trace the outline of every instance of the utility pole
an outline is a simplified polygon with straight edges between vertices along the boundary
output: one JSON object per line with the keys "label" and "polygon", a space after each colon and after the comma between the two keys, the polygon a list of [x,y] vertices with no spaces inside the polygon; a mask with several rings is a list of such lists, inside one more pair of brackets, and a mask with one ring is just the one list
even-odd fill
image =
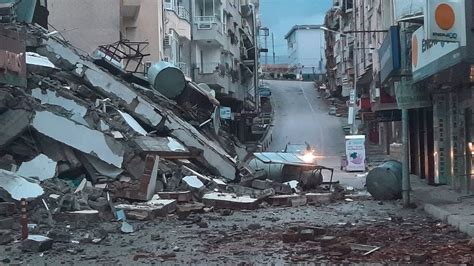
{"label": "utility pole", "polygon": [[274,66],[275,64],[275,52],[274,39],[274,35],[272,31],[272,47],[273,61]]}
{"label": "utility pole", "polygon": [[[403,204],[406,209],[410,206],[410,193],[411,187],[410,183],[409,162],[409,115],[408,110],[406,107],[402,109],[402,144],[403,148],[402,153],[402,192]],[[405,24],[400,27],[400,37],[401,63],[402,67],[408,67],[410,61],[409,60],[407,51],[408,51],[407,39],[411,32],[405,28]],[[403,89],[411,89],[411,82],[407,81],[407,77],[402,77],[400,81]]]}
{"label": "utility pole", "polygon": [[253,30],[254,52],[254,82],[254,94],[256,109],[257,115],[259,112],[259,102],[258,81],[258,59],[259,55],[258,38],[257,24],[255,6],[253,3],[249,4],[252,9]]}

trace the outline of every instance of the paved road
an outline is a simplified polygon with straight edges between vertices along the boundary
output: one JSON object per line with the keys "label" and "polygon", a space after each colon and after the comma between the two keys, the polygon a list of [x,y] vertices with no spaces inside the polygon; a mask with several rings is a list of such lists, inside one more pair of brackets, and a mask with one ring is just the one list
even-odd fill
{"label": "paved road", "polygon": [[340,157],[344,152],[345,148],[343,131],[341,118],[329,115],[327,105],[320,99],[311,82],[287,81],[266,81],[272,92],[272,99],[275,112],[274,126],[272,131],[273,137],[273,141],[268,150],[271,151],[279,151],[283,149],[288,142],[297,143],[303,143],[306,141],[315,147],[318,157],[318,163],[328,167],[332,167],[336,169],[335,178],[344,184],[358,188],[362,188],[365,182],[354,173],[346,173],[339,170],[340,166]]}

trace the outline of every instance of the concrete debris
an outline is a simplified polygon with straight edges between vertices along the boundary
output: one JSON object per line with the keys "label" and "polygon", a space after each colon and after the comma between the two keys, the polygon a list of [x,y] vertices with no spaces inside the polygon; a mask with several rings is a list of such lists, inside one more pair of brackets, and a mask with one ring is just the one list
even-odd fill
{"label": "concrete debris", "polygon": [[0,245],[5,245],[11,243],[14,239],[11,230],[1,230],[0,228]]}
{"label": "concrete debris", "polygon": [[187,202],[191,202],[193,199],[193,195],[191,191],[181,191],[177,192],[157,192],[160,198],[165,199],[173,199],[177,201],[179,203]]}
{"label": "concrete debris", "polygon": [[116,209],[120,209],[124,211],[128,219],[135,220],[151,220],[157,217],[164,217],[170,213],[176,211],[176,200],[168,200],[155,198],[145,203],[138,203],[134,205],[128,204],[120,204],[115,206]]}
{"label": "concrete debris", "polygon": [[8,192],[12,199],[19,201],[23,198],[29,199],[34,198],[41,196],[44,192],[43,188],[38,184],[31,181],[31,182],[26,179],[15,173],[0,169],[0,188],[1,188]]}
{"label": "concrete debris", "polygon": [[52,248],[53,246],[53,240],[50,238],[45,236],[39,235],[29,235],[27,239],[23,240],[21,244],[21,248],[23,251],[34,252],[41,252],[46,251]]}
{"label": "concrete debris", "polygon": [[118,110],[119,113],[131,128],[135,131],[141,135],[145,136],[148,134],[144,128],[130,115],[127,113]]}
{"label": "concrete debris", "polygon": [[169,137],[158,137],[138,136],[133,139],[134,144],[138,147],[139,151],[143,153],[151,153],[156,154],[163,158],[175,159],[180,158],[188,158],[192,157],[191,152],[183,145],[173,138]]}
{"label": "concrete debris", "polygon": [[252,210],[253,209],[257,209],[259,204],[260,200],[255,198],[251,198],[250,196],[238,196],[232,193],[225,193],[211,192],[205,194],[202,199],[203,203],[207,206],[218,208],[227,209],[237,210],[244,209]]}
{"label": "concrete debris", "polygon": [[132,225],[125,221],[122,221],[121,230],[122,233],[127,233],[125,234],[133,233],[135,231]]}
{"label": "concrete debris", "polygon": [[36,178],[41,181],[52,178],[56,176],[56,171],[57,163],[43,154],[40,154],[32,160],[22,163],[16,173],[21,176],[25,177]]}
{"label": "concrete debris", "polygon": [[185,176],[183,179],[184,182],[190,187],[196,189],[201,189],[205,187],[203,183],[201,181],[197,176]]}
{"label": "concrete debris", "polygon": [[98,131],[92,130],[82,125],[79,125],[68,119],[46,111],[40,111],[42,112],[37,112],[32,122],[32,126],[40,133],[87,154],[93,155],[110,164],[120,168],[122,166],[124,151],[123,146],[112,138],[105,135]]}
{"label": "concrete debris", "polygon": [[45,57],[33,52],[26,52],[26,64],[29,65],[39,66],[48,68],[52,68],[54,69],[57,67],[46,57]]}

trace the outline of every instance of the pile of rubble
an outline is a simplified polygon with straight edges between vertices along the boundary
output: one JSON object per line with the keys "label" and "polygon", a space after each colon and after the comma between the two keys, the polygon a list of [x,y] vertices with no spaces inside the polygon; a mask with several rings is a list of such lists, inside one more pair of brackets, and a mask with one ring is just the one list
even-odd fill
{"label": "pile of rubble", "polygon": [[[109,219],[121,221],[121,231],[127,233],[135,231],[127,219],[150,220],[176,211],[181,215],[206,208],[255,209],[265,201],[269,204],[294,206],[331,200],[330,194],[309,193],[305,195],[293,193],[299,192],[296,181],[287,184],[266,180],[266,176],[238,162],[239,155],[247,153],[219,130],[218,101],[191,81],[186,81],[186,86],[177,97],[170,99],[159,93],[157,81],[148,83],[145,77],[111,71],[104,62],[79,53],[64,40],[38,26],[15,25],[3,30],[22,36],[27,66],[27,86],[0,85],[0,230],[19,230],[20,220],[24,229],[28,224],[30,232],[40,225],[49,227],[58,222],[68,222],[79,226]],[[24,245],[25,250],[41,251],[51,247],[51,239],[56,237],[30,234]],[[14,241],[10,231],[2,231],[2,244]],[[28,201],[28,206],[20,213],[20,201]],[[87,237],[88,241],[100,241],[101,237]]]}

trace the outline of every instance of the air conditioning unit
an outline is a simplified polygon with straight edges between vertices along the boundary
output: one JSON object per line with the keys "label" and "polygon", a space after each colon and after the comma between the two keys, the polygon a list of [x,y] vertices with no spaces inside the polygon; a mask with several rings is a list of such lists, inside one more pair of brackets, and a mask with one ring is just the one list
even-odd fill
{"label": "air conditioning unit", "polygon": [[212,24],[210,23],[199,23],[198,25],[198,29],[212,29]]}
{"label": "air conditioning unit", "polygon": [[164,47],[168,47],[171,46],[171,36],[169,34],[165,34],[163,42]]}

